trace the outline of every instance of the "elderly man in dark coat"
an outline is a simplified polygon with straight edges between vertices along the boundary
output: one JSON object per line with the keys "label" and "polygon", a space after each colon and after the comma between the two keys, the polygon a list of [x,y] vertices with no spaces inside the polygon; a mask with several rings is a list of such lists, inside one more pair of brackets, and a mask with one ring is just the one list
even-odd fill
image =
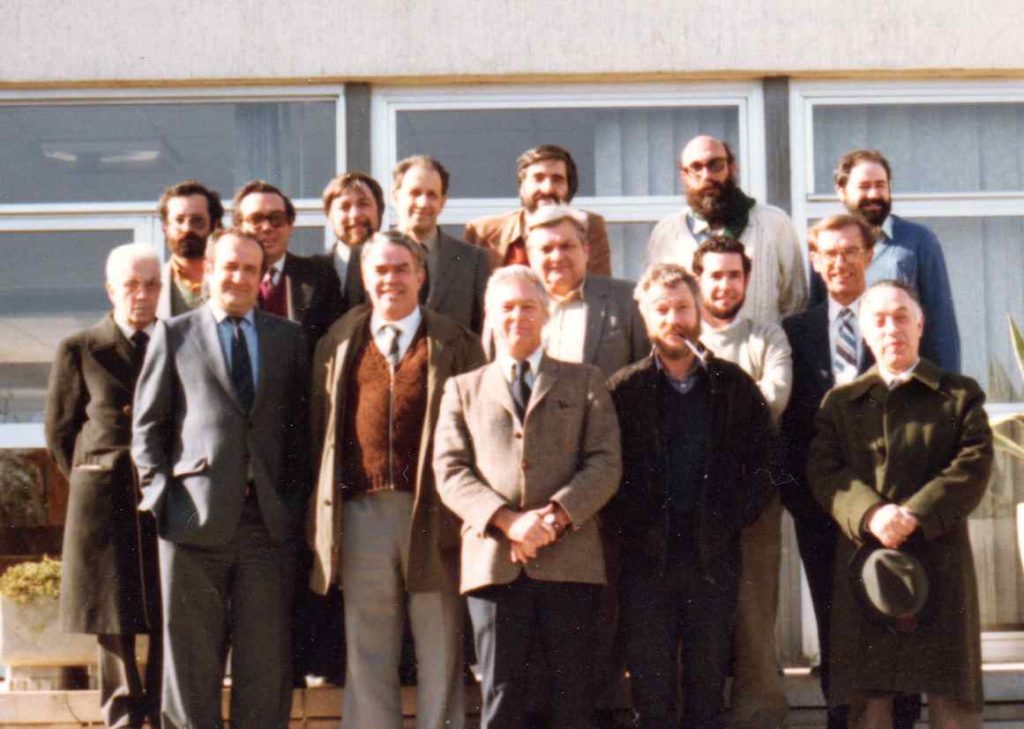
{"label": "elderly man in dark coat", "polygon": [[[97,634],[100,649],[99,670],[102,714],[107,727],[141,727],[147,716],[155,726],[159,715],[161,662],[160,605],[155,526],[151,514],[136,511],[139,492],[130,452],[132,405],[135,386],[153,324],[161,286],[160,263],[154,248],[143,244],[126,244],[110,252],[106,269],[106,288],[114,309],[100,323],[65,340],[59,347],[50,378],[45,429],[48,447],[58,466],[71,483],[64,536],[60,618],[65,632]],[[149,634],[149,651],[144,682],[136,662],[135,635]]]}
{"label": "elderly man in dark coat", "polygon": [[[816,419],[817,435],[811,448],[807,477],[818,500],[835,519],[841,531],[836,558],[831,624],[832,635],[830,705],[850,704],[851,727],[891,727],[893,692],[929,693],[931,727],[981,727],[982,694],[979,609],[967,520],[986,490],[993,456],[991,433],[983,407],[984,394],[973,379],[943,371],[917,355],[924,321],[920,306],[906,285],[886,280],[870,287],[861,302],[860,329],[878,364],[862,376],[829,392]],[[858,601],[848,566],[857,546],[866,542],[904,551],[922,563],[928,583],[928,600],[919,613],[892,626],[877,621]]]}

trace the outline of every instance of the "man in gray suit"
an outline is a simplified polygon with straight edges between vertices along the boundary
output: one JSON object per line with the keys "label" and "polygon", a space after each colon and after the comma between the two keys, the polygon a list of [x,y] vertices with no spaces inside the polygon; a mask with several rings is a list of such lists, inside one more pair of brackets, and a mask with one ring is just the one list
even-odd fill
{"label": "man in gray suit", "polygon": [[232,647],[231,724],[246,727],[286,727],[291,707],[290,613],[294,575],[294,535],[303,514],[309,485],[309,465],[306,451],[308,380],[307,348],[300,326],[254,309],[264,262],[262,246],[250,235],[234,229],[212,235],[206,250],[206,276],[210,300],[192,312],[157,324],[138,383],[132,452],[144,491],[140,507],[156,516],[163,602],[165,663],[162,710],[163,727],[221,727],[220,689],[226,649]]}
{"label": "man in gray suit", "polygon": [[161,279],[162,285],[156,315],[163,320],[191,310],[203,303],[204,255],[207,237],[221,227],[224,210],[219,194],[195,180],[186,180],[170,186],[164,190],[158,204],[158,211],[166,245],[171,255],[163,269]]}

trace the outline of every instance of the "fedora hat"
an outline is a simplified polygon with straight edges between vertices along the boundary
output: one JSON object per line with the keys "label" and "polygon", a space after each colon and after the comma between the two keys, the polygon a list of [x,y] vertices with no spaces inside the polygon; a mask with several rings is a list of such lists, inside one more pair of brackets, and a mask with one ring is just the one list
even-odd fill
{"label": "fedora hat", "polygon": [[850,560],[850,577],[855,597],[868,617],[901,631],[911,631],[916,628],[919,617],[928,602],[929,582],[925,567],[919,559],[906,551],[885,548],[872,540],[861,545]]}

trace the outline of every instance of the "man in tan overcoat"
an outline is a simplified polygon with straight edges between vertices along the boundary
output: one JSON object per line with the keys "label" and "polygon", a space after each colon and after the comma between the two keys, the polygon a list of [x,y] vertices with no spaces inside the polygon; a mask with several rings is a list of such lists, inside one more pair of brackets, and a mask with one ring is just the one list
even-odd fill
{"label": "man in tan overcoat", "polygon": [[403,623],[407,611],[419,660],[417,729],[459,729],[464,723],[461,626],[462,614],[456,581],[457,521],[437,497],[431,465],[432,444],[444,383],[450,376],[471,370],[484,362],[479,338],[453,320],[419,306],[419,290],[425,278],[422,248],[402,233],[375,233],[364,246],[360,265],[370,304],[358,306],[333,325],[318,346],[314,362],[312,408],[313,447],[321,456],[315,499],[311,507],[312,589],[323,595],[333,582],[342,588],[348,652],[343,719],[345,729],[400,729],[402,725],[399,667]]}
{"label": "man in tan overcoat", "polygon": [[[981,727],[982,688],[978,597],[967,520],[987,488],[993,456],[992,437],[983,405],[985,396],[974,379],[943,371],[918,355],[923,323],[923,314],[909,287],[887,280],[869,287],[860,304],[860,329],[877,362],[876,368],[827,394],[816,420],[817,435],[811,447],[807,476],[816,497],[839,526],[831,620],[832,635],[830,705],[849,704],[851,727],[892,727],[892,698],[896,692],[928,694],[931,727]],[[873,540],[890,549],[902,549],[923,563],[929,586],[927,603],[919,614],[894,628],[871,620],[856,600],[847,566],[857,546]]]}

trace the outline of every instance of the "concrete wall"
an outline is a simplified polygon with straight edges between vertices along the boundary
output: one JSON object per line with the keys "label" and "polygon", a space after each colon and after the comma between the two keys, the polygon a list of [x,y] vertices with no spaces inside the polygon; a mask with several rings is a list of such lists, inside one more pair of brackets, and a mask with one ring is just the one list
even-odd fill
{"label": "concrete wall", "polygon": [[1024,4],[1018,0],[849,0],[837,2],[806,0],[455,0],[446,3],[414,0],[178,0],[1,0],[0,11],[0,85],[137,83],[286,82],[363,80],[384,81],[596,79],[798,75],[1024,75]]}

